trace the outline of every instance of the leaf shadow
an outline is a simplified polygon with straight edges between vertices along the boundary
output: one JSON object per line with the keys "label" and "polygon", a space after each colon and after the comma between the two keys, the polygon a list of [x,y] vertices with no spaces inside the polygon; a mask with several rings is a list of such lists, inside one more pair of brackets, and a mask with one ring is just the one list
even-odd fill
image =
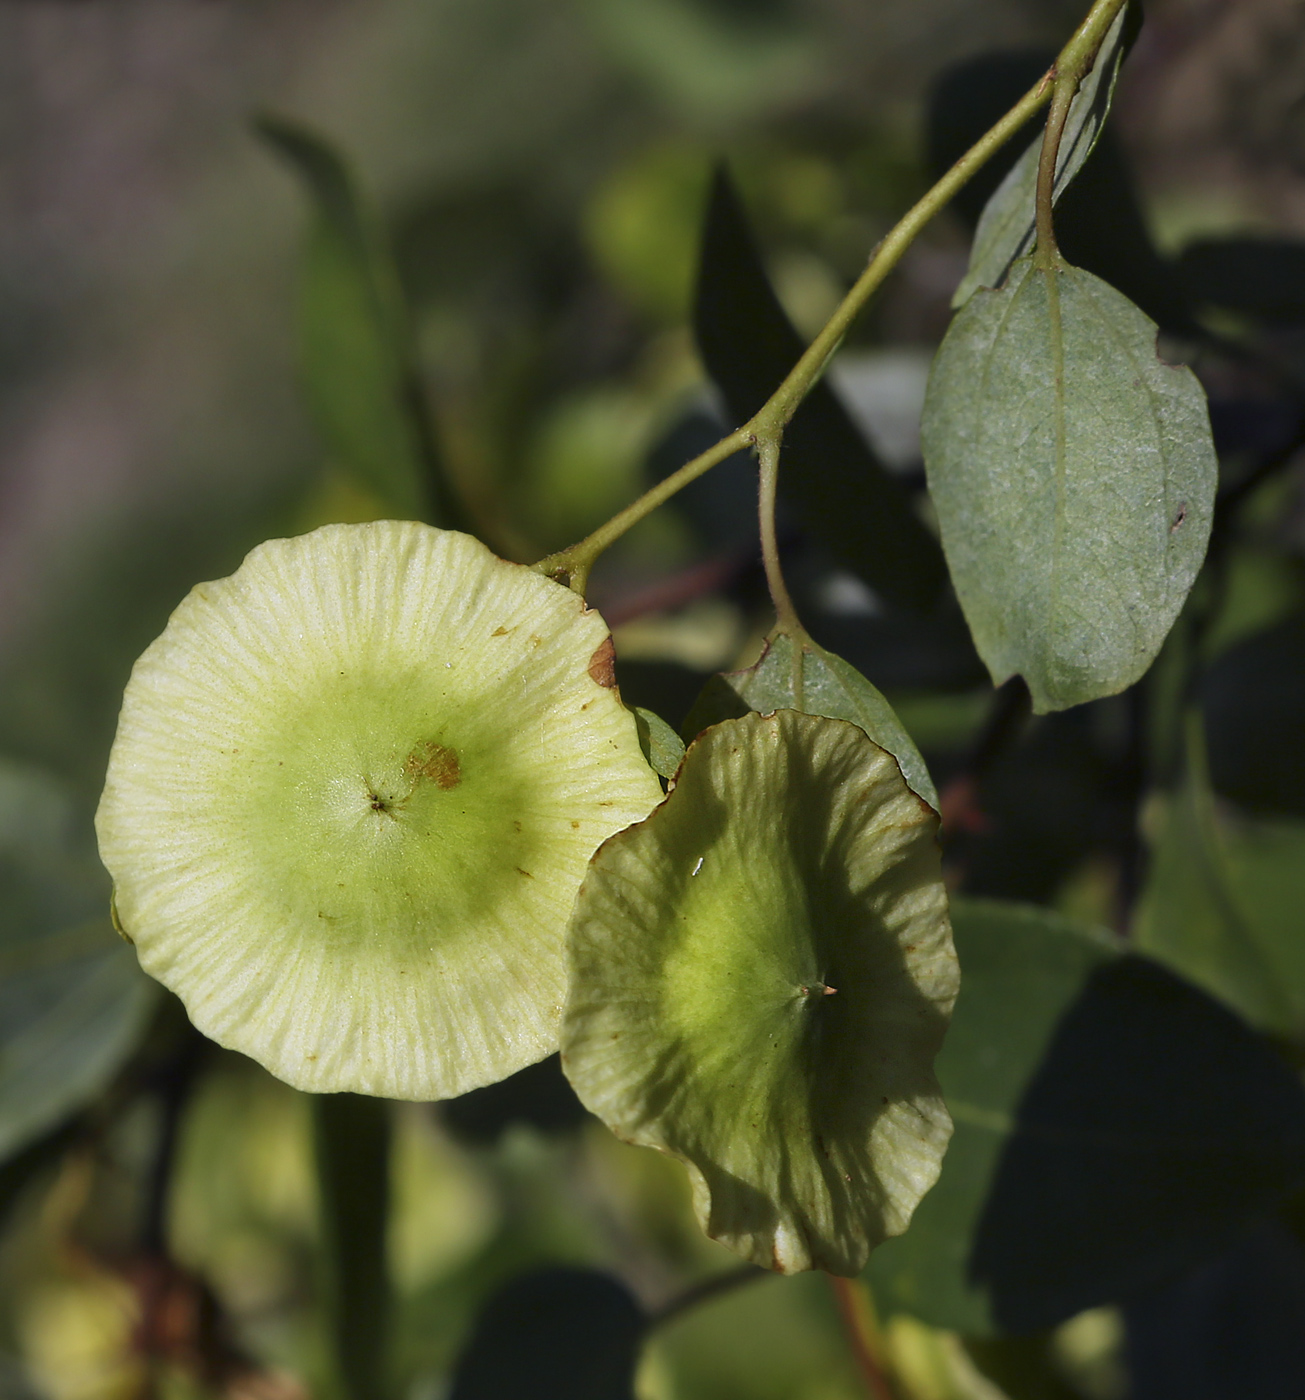
{"label": "leaf shadow", "polygon": [[1085,1308],[1135,1296],[1198,1264],[1273,1206],[1305,1176],[1305,1096],[1290,1069],[1248,1026],[1207,996],[1149,960],[1129,954],[1096,969],[1061,1019],[1041,1064],[1018,1105],[1015,1125],[999,1160],[968,1258],[969,1281],[987,1292],[993,1317],[1002,1329],[1016,1334],[1054,1325]]}

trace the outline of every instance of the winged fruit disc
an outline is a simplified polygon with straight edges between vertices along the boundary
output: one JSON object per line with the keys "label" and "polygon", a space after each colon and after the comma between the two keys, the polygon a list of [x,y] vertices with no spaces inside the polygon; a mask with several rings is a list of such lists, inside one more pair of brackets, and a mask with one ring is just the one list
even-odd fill
{"label": "winged fruit disc", "polygon": [[197,1027],[299,1087],[418,1099],[447,1097],[505,1076],[555,1049],[564,985],[562,945],[568,914],[591,852],[607,836],[648,812],[662,792],[641,754],[635,722],[612,686],[608,626],[574,594],[527,568],[501,561],[471,537],[407,522],[336,526],[257,547],[231,578],[195,587],[136,665],[127,689],[97,820],[102,858],[115,880],[116,911],[146,970],[180,995]]}
{"label": "winged fruit disc", "polygon": [[932,1067],[959,983],[931,809],[907,787],[895,760],[849,723],[783,710],[718,724],[691,745],[670,796],[644,821],[610,838],[597,852],[578,898],[568,941],[570,987],[562,1034],[563,1064],[582,1101],[624,1139],[670,1152],[689,1166],[697,1215],[709,1235],[756,1263],[787,1273],[817,1267],[848,1276],[859,1272],[875,1244],[905,1229],[915,1205],[937,1176],[951,1126]]}

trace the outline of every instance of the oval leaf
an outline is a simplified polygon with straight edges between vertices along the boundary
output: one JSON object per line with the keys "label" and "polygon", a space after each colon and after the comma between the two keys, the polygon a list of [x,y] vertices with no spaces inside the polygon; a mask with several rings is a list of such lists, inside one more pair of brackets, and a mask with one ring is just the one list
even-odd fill
{"label": "oval leaf", "polygon": [[551,1266],[514,1278],[487,1302],[454,1368],[449,1400],[635,1400],[634,1378],[648,1319],[636,1300],[618,1279],[595,1270]]}
{"label": "oval leaf", "polygon": [[672,793],[650,818],[609,840],[596,854],[573,915],[569,944],[570,987],[563,1032],[563,1065],[582,1101],[625,1140],[665,1150],[688,1165],[698,1217],[709,1235],[756,1263],[788,1273],[817,1266],[840,1274],[856,1273],[876,1243],[905,1229],[916,1203],[935,1177],[950,1130],[931,1071],[957,985],[936,841],[937,817],[905,784],[895,760],[851,724],[783,711],[723,722],[691,744]]}
{"label": "oval leaf", "polygon": [[[1016,261],[1030,252],[1035,240],[1035,200],[1042,136],[1040,132],[1007,174],[985,206],[975,233],[967,274],[953,295],[952,306],[960,309],[981,287],[996,288],[1003,284]],[[1053,201],[1058,200],[1093,151],[1108,115],[1119,70],[1140,22],[1136,5],[1125,5],[1107,32],[1095,62],[1072,101],[1057,156]]]}
{"label": "oval leaf", "polygon": [[643,753],[650,766],[664,779],[673,779],[685,752],[685,744],[667,722],[654,712],[642,707],[636,706],[632,708]]}
{"label": "oval leaf", "polygon": [[686,720],[685,733],[694,735],[723,718],[736,718],[750,710],[763,714],[786,708],[856,724],[872,741],[895,756],[908,785],[937,811],[939,798],[922,756],[884,695],[852,665],[805,637],[796,640],[780,630],[768,639],[760,659],[750,668],[713,677]]}
{"label": "oval leaf", "polygon": [[313,207],[300,278],[300,332],[304,385],[310,406],[335,463],[350,473],[393,516],[462,524],[437,463],[431,430],[415,371],[399,282],[388,245],[348,166],[338,152],[314,133],[280,117],[264,116],[256,122],[261,135],[289,161],[306,183]]}
{"label": "oval leaf", "polygon": [[1199,723],[1189,721],[1186,778],[1179,790],[1156,803],[1152,813],[1154,839],[1148,880],[1138,904],[1134,933],[1139,947],[1232,1006],[1258,1028],[1297,1040],[1305,1039],[1305,940],[1302,936],[1302,911],[1305,907],[1305,821],[1251,816],[1218,803],[1211,790]]}
{"label": "oval leaf", "polygon": [[1215,1254],[1257,1214],[1271,1210],[1305,1175],[1305,1096],[1295,1075],[1263,1041],[1220,1005],[1149,960],[1127,954],[1113,937],[1040,908],[992,901],[955,900],[952,915],[965,982],[937,1069],[956,1128],[938,1184],[922,1203],[908,1235],[883,1247],[868,1274],[883,1305],[962,1332],[1029,1331],[1051,1326],[1086,1308],[1128,1298]]}
{"label": "oval leaf", "polygon": [[1146,671],[1178,613],[1204,557],[1212,517],[1216,466],[1204,394],[1191,370],[1162,363],[1155,354],[1156,326],[1122,295],[1093,275],[1065,265],[1044,271],[1026,258],[1001,290],[977,294],[954,319],[931,373],[922,427],[926,467],[955,587],[978,648],[997,685],[1018,672],[1027,680],[1037,712],[1059,709],[1123,690]]}

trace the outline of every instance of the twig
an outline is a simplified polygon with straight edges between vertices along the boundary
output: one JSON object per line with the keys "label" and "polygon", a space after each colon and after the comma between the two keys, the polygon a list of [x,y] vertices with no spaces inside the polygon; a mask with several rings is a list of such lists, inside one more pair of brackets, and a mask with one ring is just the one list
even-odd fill
{"label": "twig", "polygon": [[879,1357],[878,1331],[865,1286],[859,1279],[850,1279],[827,1274],[838,1305],[846,1336],[869,1395],[875,1400],[898,1400]]}
{"label": "twig", "polygon": [[671,1299],[651,1315],[648,1321],[648,1330],[658,1329],[701,1304],[752,1282],[775,1276],[769,1271],[750,1263],[735,1269],[716,1274],[693,1286]]}

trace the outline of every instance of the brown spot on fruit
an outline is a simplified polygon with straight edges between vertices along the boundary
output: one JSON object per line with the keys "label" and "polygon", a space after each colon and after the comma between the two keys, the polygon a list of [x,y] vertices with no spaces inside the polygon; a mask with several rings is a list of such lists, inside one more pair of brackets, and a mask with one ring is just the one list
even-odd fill
{"label": "brown spot on fruit", "polygon": [[509,629],[500,626],[491,633],[491,637],[499,637],[508,635]]}
{"label": "brown spot on fruit", "polygon": [[419,742],[412,750],[404,764],[404,772],[413,783],[424,779],[432,781],[444,791],[457,787],[461,780],[460,764],[456,751],[433,740]]}
{"label": "brown spot on fruit", "polygon": [[609,634],[592,655],[588,670],[589,675],[596,683],[605,688],[614,688],[616,684],[614,664],[615,652],[613,640]]}
{"label": "brown spot on fruit", "polygon": [[532,873],[520,867],[515,867],[518,873],[524,877],[534,879]]}

